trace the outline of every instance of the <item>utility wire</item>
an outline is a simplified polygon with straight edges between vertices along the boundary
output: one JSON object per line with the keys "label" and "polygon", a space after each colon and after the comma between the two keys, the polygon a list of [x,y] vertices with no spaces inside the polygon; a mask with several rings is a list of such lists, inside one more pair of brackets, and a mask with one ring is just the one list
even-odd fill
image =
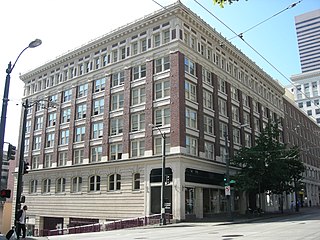
{"label": "utility wire", "polygon": [[[246,41],[244,40],[243,35],[238,34],[221,20],[217,17],[204,6],[196,0],[193,1],[195,2],[211,15],[213,17],[217,20],[238,37],[249,47],[264,60],[275,70],[282,76],[295,88],[301,93],[305,96],[305,98],[313,102],[314,106],[320,109],[320,106],[316,105],[314,101],[303,92],[297,88],[291,80],[287,77],[276,67],[261,54]],[[301,0],[297,2],[292,4],[288,7],[288,9],[293,7],[297,5],[299,3],[303,1]],[[224,44],[222,43],[219,45],[223,46]]]}
{"label": "utility wire", "polygon": [[275,17],[285,11],[294,7],[298,4],[302,2],[304,0],[299,0],[301,1],[298,1],[292,4],[286,8],[280,11],[268,18],[251,27],[244,31],[240,33],[229,39],[228,39],[229,41],[237,37],[243,38],[243,34],[253,29],[267,21],[273,18],[274,17]]}

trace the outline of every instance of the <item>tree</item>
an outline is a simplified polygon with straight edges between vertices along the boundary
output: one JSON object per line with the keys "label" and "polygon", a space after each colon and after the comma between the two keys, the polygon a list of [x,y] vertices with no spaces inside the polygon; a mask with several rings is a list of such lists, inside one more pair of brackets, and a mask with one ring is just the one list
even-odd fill
{"label": "tree", "polygon": [[213,0],[214,5],[215,4],[219,4],[222,9],[226,3],[232,4],[232,3],[240,0]]}
{"label": "tree", "polygon": [[[241,148],[236,155],[231,159],[231,163],[240,168],[235,177],[238,189],[248,192],[252,196],[263,193],[268,192],[268,194],[278,194],[283,196],[283,193],[289,193],[295,191],[296,184],[301,182],[304,170],[304,166],[299,155],[300,150],[296,147],[289,148],[284,144],[279,141],[280,131],[279,133],[278,123],[269,122],[265,128],[258,137],[254,146],[250,148]],[[280,208],[283,210],[283,199],[281,196]],[[255,208],[255,202],[253,198],[250,207]],[[259,196],[259,208],[261,208],[261,202]]]}

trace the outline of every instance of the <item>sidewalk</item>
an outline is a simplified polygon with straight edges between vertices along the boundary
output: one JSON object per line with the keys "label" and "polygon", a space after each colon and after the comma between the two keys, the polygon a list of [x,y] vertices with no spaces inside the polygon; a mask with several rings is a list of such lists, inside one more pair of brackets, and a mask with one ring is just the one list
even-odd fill
{"label": "sidewalk", "polygon": [[[214,225],[227,225],[231,224],[248,223],[252,222],[271,218],[282,217],[299,214],[304,214],[312,212],[316,210],[319,211],[320,207],[305,207],[299,209],[299,212],[291,211],[286,211],[283,213],[278,212],[270,213],[266,213],[261,216],[253,216],[241,215],[233,216],[232,221],[228,220],[225,215],[216,216],[212,218],[198,219],[190,220],[177,223],[179,226],[183,226],[184,224],[188,225],[193,222],[196,223],[205,223],[207,222],[214,223]],[[153,228],[170,227],[174,227],[176,223],[171,223],[165,226],[159,226],[158,224],[154,225],[150,225],[139,227],[137,227],[141,229],[146,228]],[[46,237],[28,237],[25,239],[30,240],[47,240],[50,238]],[[0,238],[0,240],[2,240],[2,238]]]}

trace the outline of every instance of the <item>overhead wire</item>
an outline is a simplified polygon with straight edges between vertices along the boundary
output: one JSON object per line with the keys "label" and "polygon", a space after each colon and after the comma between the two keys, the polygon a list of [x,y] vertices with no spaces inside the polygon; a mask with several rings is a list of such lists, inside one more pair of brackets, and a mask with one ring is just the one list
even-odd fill
{"label": "overhead wire", "polygon": [[298,1],[294,3],[282,10],[274,14],[268,18],[258,23],[244,31],[234,36],[227,40],[229,41],[237,37],[243,38],[243,34],[244,34],[253,29],[264,23],[273,18],[289,9],[293,8],[294,7],[298,4],[302,2],[304,0],[299,0],[301,1]]}
{"label": "overhead wire", "polygon": [[[306,99],[310,100],[310,102],[312,102],[316,108],[320,109],[320,106],[316,105],[314,101],[303,92],[295,86],[293,82],[286,76],[275,66],[261,54],[252,46],[246,41],[244,40],[243,35],[244,34],[238,34],[231,28],[221,20],[217,17],[209,10],[204,6],[196,0],[194,0],[194,1],[212,16],[238,37],[250,48],[257,54],[265,61],[275,70],[283,77],[295,88],[301,93],[304,95]],[[304,0],[301,0],[292,4],[288,7],[285,10],[289,9],[295,6],[299,3],[300,3]],[[223,43],[219,44],[223,46],[225,44]]]}

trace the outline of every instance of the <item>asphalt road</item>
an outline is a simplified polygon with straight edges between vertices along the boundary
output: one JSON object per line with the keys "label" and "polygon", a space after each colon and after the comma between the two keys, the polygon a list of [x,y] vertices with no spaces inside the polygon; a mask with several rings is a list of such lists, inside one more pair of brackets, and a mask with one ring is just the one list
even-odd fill
{"label": "asphalt road", "polygon": [[179,240],[237,240],[282,240],[286,239],[295,240],[320,240],[320,208],[307,208],[298,213],[268,218],[265,217],[253,219],[238,219],[233,222],[187,222],[174,224],[163,226],[151,226],[136,228],[102,232],[79,234],[75,234],[35,238],[28,238],[26,239],[49,240],[82,240],[86,239],[95,240]]}

